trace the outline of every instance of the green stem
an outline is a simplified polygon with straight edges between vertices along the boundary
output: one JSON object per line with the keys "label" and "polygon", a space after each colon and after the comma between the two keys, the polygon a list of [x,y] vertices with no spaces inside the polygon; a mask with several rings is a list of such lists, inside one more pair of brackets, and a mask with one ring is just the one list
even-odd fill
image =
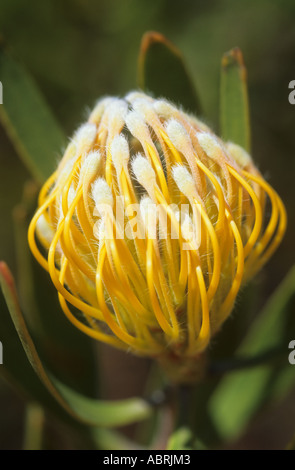
{"label": "green stem", "polygon": [[192,398],[193,386],[185,384],[178,386],[177,394],[178,402],[178,408],[177,427],[191,427],[192,423],[191,417],[193,415],[191,407],[192,405]]}
{"label": "green stem", "polygon": [[[194,440],[195,432],[195,424],[194,417],[195,419],[194,400],[194,393],[195,389],[193,385],[187,384],[179,384],[175,390],[174,408],[175,424],[174,437],[178,436],[175,440],[177,446],[177,440],[179,440],[178,444],[182,447],[177,450],[183,450],[183,448],[191,445]],[[185,442],[182,441],[185,436]]]}

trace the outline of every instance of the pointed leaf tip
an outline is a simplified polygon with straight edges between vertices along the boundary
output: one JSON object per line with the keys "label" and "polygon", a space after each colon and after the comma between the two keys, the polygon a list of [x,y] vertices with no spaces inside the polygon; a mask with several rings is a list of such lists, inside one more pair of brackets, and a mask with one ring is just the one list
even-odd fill
{"label": "pointed leaf tip", "polygon": [[250,150],[250,124],[247,79],[247,71],[244,62],[243,54],[239,48],[235,47],[223,55],[221,62],[220,106],[220,119],[221,135],[224,140],[231,141],[241,146],[249,152]]}
{"label": "pointed leaf tip", "polygon": [[201,108],[195,87],[187,70],[181,53],[178,48],[161,33],[154,31],[149,31],[143,35],[140,47],[140,51],[138,59],[138,84],[141,89],[152,93],[157,97],[163,97],[174,102],[176,104],[182,106],[188,111],[201,115]]}

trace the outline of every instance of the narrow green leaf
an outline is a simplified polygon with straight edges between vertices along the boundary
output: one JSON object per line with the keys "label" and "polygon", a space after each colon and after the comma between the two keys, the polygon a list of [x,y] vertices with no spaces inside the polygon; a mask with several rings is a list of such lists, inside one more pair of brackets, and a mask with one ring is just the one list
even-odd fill
{"label": "narrow green leaf", "polygon": [[134,398],[112,401],[91,399],[76,392],[68,387],[47,371],[47,375],[51,380],[54,385],[55,389],[64,400],[78,419],[90,425],[106,427],[117,427],[143,420],[149,417],[151,413],[151,408],[146,401],[139,398]]}
{"label": "narrow green leaf", "polygon": [[3,104],[0,105],[0,120],[20,156],[35,178],[40,182],[44,181],[55,169],[57,158],[66,141],[64,134],[48,106],[29,73],[6,52],[3,46],[0,49],[0,75],[3,91]]}
{"label": "narrow green leaf", "polygon": [[295,267],[293,267],[267,303],[260,315],[258,316],[237,352],[237,356],[254,358],[267,351],[278,351],[274,356],[274,361],[267,364],[229,374],[222,379],[218,387],[211,397],[209,404],[210,416],[223,439],[235,438],[243,431],[255,414],[262,406],[275,400],[282,399],[290,388],[295,382],[295,367],[288,363],[288,356],[290,352],[288,348],[289,343],[295,336],[294,306],[295,302]]}
{"label": "narrow green leaf", "polygon": [[28,327],[42,360],[55,375],[76,390],[93,397],[97,395],[98,376],[99,376],[97,356],[93,340],[73,327],[62,312],[58,300],[57,292],[51,284],[47,275],[31,255],[27,241],[28,226],[32,210],[36,205],[36,184],[29,182],[25,187],[21,203],[15,208],[14,214],[17,268],[18,290],[22,311],[26,320]]}
{"label": "narrow green leaf", "polygon": [[247,85],[247,75],[243,60],[242,54],[239,48],[235,48],[223,55],[221,67],[220,102],[220,127],[221,137],[226,141],[230,141],[239,145],[250,153],[250,126],[249,109]]}
{"label": "narrow green leaf", "polygon": [[47,388],[59,403],[71,414],[78,419],[94,425],[113,426],[123,425],[146,418],[152,410],[144,400],[134,399],[110,402],[104,401],[99,401],[87,398],[80,394],[75,392],[58,380],[46,370],[41,362],[26,325],[18,304],[14,283],[10,273],[8,269],[4,263],[0,263],[1,284],[15,327],[19,335],[28,358],[39,377]]}
{"label": "narrow green leaf", "polygon": [[162,97],[172,101],[176,104],[182,106],[185,110],[201,115],[201,108],[194,85],[185,66],[183,58],[179,50],[160,33],[152,31],[145,34],[142,39],[138,61],[138,84],[141,89],[151,93],[156,97]]}
{"label": "narrow green leaf", "polygon": [[0,281],[4,296],[6,300],[11,317],[28,359],[37,374],[47,389],[63,409],[73,417],[82,423],[95,426],[115,427],[125,425],[148,418],[152,411],[152,407],[144,400],[137,398],[131,398],[126,400],[110,401],[101,401],[89,398],[72,390],[48,371],[41,361],[26,324],[18,303],[17,295],[13,278],[8,268],[5,263],[0,262]]}
{"label": "narrow green leaf", "polygon": [[0,364],[0,376],[4,378],[10,385],[27,400],[41,403],[48,410],[63,419],[64,421],[72,423],[77,421],[72,419],[56,401],[48,390],[40,380],[31,365],[24,351],[22,343],[18,335],[9,313],[15,308],[15,301],[14,282],[9,271],[4,263],[0,263],[0,284],[2,289],[5,293],[6,305],[2,295],[0,295],[0,339],[3,346],[3,364]]}

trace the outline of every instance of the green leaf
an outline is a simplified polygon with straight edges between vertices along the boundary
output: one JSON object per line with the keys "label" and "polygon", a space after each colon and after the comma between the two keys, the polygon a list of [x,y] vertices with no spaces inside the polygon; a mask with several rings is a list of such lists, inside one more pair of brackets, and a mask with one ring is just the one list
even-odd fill
{"label": "green leaf", "polygon": [[[59,380],[50,372],[46,368],[42,363],[31,337],[20,309],[13,279],[9,270],[5,263],[0,262],[0,280],[2,288],[14,325],[30,363],[41,381],[60,406],[73,418],[85,424],[95,426],[115,427],[125,425],[139,421],[149,417],[152,411],[152,407],[144,400],[137,398],[132,398],[125,400],[109,401],[101,401],[89,398],[71,389]],[[9,340],[17,341],[17,335]],[[4,348],[6,349],[6,341],[3,337]]]}
{"label": "green leaf", "polygon": [[54,414],[59,416],[64,420],[68,422],[74,422],[66,412],[58,404],[40,380],[34,371],[25,353],[20,339],[17,333],[8,310],[12,310],[18,307],[14,283],[12,276],[4,263],[0,263],[0,284],[6,299],[6,305],[2,295],[0,295],[0,322],[1,328],[0,333],[0,337],[3,347],[3,364],[0,365],[0,375],[20,393],[27,400],[39,402]]}
{"label": "green leaf", "polygon": [[170,437],[168,441],[167,448],[167,450],[188,450],[192,448],[188,445],[189,442],[192,438],[192,434],[188,427],[181,427],[174,431],[173,433]]}
{"label": "green leaf", "polygon": [[90,425],[105,427],[115,427],[127,425],[139,421],[143,420],[149,417],[151,413],[151,408],[146,401],[139,398],[134,398],[112,401],[91,399],[80,394],[71,389],[61,382],[57,380],[54,376],[47,371],[47,375],[50,379],[60,397],[64,399],[67,405],[79,420]]}
{"label": "green leaf", "polygon": [[223,55],[221,67],[220,102],[220,127],[221,137],[226,141],[230,141],[239,145],[250,153],[250,125],[246,70],[244,65],[242,53],[239,48],[235,48]]}
{"label": "green leaf", "polygon": [[142,39],[138,61],[138,84],[141,89],[151,93],[156,97],[162,97],[172,101],[176,104],[182,106],[185,110],[201,115],[201,108],[194,85],[185,66],[183,58],[179,50],[160,33],[154,31],[145,33]]}
{"label": "green leaf", "polygon": [[243,431],[257,412],[262,406],[283,398],[295,381],[295,367],[289,364],[288,359],[289,352],[288,345],[294,337],[295,329],[294,309],[295,303],[295,267],[293,267],[267,303],[263,310],[252,325],[245,339],[237,351],[236,357],[242,357],[255,358],[269,351],[273,352],[273,361],[250,369],[230,373],[221,380],[218,387],[211,397],[209,404],[210,416],[214,424],[223,439],[237,438]]}
{"label": "green leaf", "polygon": [[97,396],[98,376],[99,376],[97,355],[95,349],[94,340],[77,330],[66,318],[59,304],[57,293],[49,278],[48,273],[43,270],[30,253],[27,241],[27,231],[32,211],[36,204],[36,184],[29,182],[25,185],[22,201],[14,210],[17,269],[18,287],[21,309],[27,322],[28,328],[42,360],[53,373],[71,387],[80,392],[93,397]]}
{"label": "green leaf", "polygon": [[0,49],[0,74],[3,90],[3,104],[0,105],[0,120],[20,156],[34,177],[40,182],[44,181],[55,169],[57,158],[66,141],[64,134],[29,73],[6,52],[3,46]]}

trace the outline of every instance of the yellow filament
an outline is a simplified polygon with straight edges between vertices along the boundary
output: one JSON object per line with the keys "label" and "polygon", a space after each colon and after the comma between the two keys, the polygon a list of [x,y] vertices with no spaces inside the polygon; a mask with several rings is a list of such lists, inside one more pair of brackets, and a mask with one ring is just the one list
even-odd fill
{"label": "yellow filament", "polygon": [[268,224],[264,232],[263,236],[257,245],[254,250],[254,255],[258,256],[263,252],[269,242],[275,231],[277,226],[278,220],[280,216],[283,223],[280,228],[279,233],[279,237],[275,240],[280,240],[284,231],[286,227],[286,212],[282,203],[276,192],[275,192],[265,180],[249,173],[243,170],[243,174],[261,186],[268,195],[270,199],[272,206],[272,213]]}
{"label": "yellow filament", "polygon": [[262,212],[260,204],[258,199],[254,191],[251,187],[243,178],[238,172],[231,167],[229,167],[229,171],[239,182],[246,190],[249,194],[253,202],[255,209],[255,219],[254,226],[252,230],[251,234],[244,248],[244,259],[248,256],[259,236],[262,224]]}
{"label": "yellow filament", "polygon": [[[91,337],[99,341],[102,341],[123,350],[127,350],[127,346],[114,336],[108,335],[100,331],[97,325],[92,321],[91,323],[91,318],[87,317],[87,318],[91,325],[91,327],[87,326],[76,318],[72,313],[68,307],[64,298],[59,291],[58,295],[59,301],[63,311],[70,322],[81,331]],[[68,261],[63,257],[62,265],[59,278],[61,285],[63,285],[66,271],[68,265]]]}
{"label": "yellow filament", "polygon": [[56,288],[65,299],[75,307],[79,309],[86,314],[95,318],[99,320],[103,319],[101,312],[96,308],[92,306],[87,304],[77,297],[71,294],[61,283],[57,274],[59,271],[55,266],[55,262],[56,246],[59,239],[63,230],[64,220],[59,223],[59,225],[50,246],[48,253],[48,268],[52,281]]}
{"label": "yellow filament", "polygon": [[36,225],[39,219],[45,212],[55,197],[56,189],[50,196],[44,204],[37,210],[30,223],[28,231],[28,242],[31,250],[33,254],[41,266],[48,272],[48,263],[46,259],[40,252],[37,246],[35,237]]}
{"label": "yellow filament", "polygon": [[214,325],[217,330],[221,323],[225,320],[226,316],[230,313],[233,306],[238,292],[240,288],[243,277],[244,271],[244,250],[243,245],[238,228],[237,227],[228,210],[226,214],[232,232],[236,243],[237,257],[236,266],[236,272],[229,292],[218,311],[218,320]]}
{"label": "yellow filament", "polygon": [[[60,241],[62,246],[63,251],[68,259],[72,261],[88,278],[94,282],[95,277],[93,267],[84,261],[79,252],[75,247],[73,241],[72,229],[74,224],[72,220],[73,215],[76,208],[76,204],[82,196],[82,187],[77,192],[77,193],[68,211],[64,220],[64,228],[61,237]],[[86,240],[83,238],[84,244]]]}
{"label": "yellow filament", "polygon": [[206,288],[204,279],[202,271],[200,266],[197,266],[196,270],[196,274],[198,282],[201,301],[202,321],[201,328],[198,336],[196,340],[194,345],[193,350],[188,350],[188,354],[195,354],[205,349],[209,342],[210,338],[210,321],[208,300]]}
{"label": "yellow filament", "polygon": [[221,261],[220,250],[218,241],[216,233],[212,224],[201,204],[195,198],[192,202],[200,213],[202,218],[203,219],[209,234],[213,251],[213,256],[214,262],[212,275],[209,286],[207,296],[208,294],[208,304],[211,301],[218,287],[220,277],[221,265]]}
{"label": "yellow filament", "polygon": [[[96,274],[96,290],[100,308],[105,321],[116,336],[123,341],[123,342],[140,351],[144,351],[147,346],[145,342],[128,334],[124,325],[120,318],[116,320],[114,316],[110,311],[106,304],[105,299],[103,285],[103,267],[105,260],[107,252],[104,244],[103,244],[100,251],[98,260],[98,264]],[[118,325],[117,321],[120,321],[121,325],[123,325],[123,328]]]}
{"label": "yellow filament", "polygon": [[[169,336],[174,337],[175,335],[173,329],[170,325],[165,316],[160,306],[154,284],[156,280],[154,274],[153,254],[154,252],[154,243],[152,239],[148,238],[147,244],[146,261],[146,273],[147,283],[149,291],[151,302],[155,316],[160,326],[165,333]],[[158,292],[159,294],[159,287]]]}
{"label": "yellow filament", "polygon": [[153,164],[155,168],[156,173],[159,179],[161,189],[167,202],[170,201],[170,196],[168,191],[167,182],[165,176],[160,159],[156,151],[151,144],[146,144],[147,152],[150,156]]}

